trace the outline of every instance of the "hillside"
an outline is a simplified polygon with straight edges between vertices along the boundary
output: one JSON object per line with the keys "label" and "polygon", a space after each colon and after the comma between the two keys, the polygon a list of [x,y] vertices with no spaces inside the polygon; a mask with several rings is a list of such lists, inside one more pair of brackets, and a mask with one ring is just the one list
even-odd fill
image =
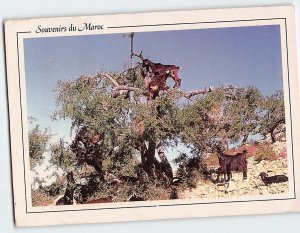
{"label": "hillside", "polygon": [[[196,188],[183,190],[179,195],[179,198],[216,199],[223,198],[237,198],[242,196],[261,195],[276,194],[280,194],[288,192],[288,182],[273,184],[266,186],[258,175],[262,172],[266,172],[269,176],[278,175],[284,175],[288,176],[288,164],[286,155],[285,142],[277,142],[271,146],[272,150],[275,152],[275,156],[274,160],[268,160],[256,161],[257,158],[254,156],[256,148],[251,147],[252,149],[248,158],[248,178],[244,181],[242,173],[233,173],[233,179],[227,184],[214,184],[211,180],[207,180],[201,179],[197,182]],[[216,179],[216,175],[211,178]],[[216,161],[216,159],[212,159],[212,161]]]}

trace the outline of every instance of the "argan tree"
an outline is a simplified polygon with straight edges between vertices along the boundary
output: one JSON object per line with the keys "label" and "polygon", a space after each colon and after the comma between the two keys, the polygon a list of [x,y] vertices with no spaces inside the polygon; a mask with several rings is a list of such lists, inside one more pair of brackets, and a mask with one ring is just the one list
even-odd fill
{"label": "argan tree", "polygon": [[284,98],[283,93],[282,91],[278,91],[278,92],[270,96],[265,98],[262,104],[262,108],[264,113],[260,120],[260,130],[261,134],[265,136],[270,135],[271,137],[272,143],[276,143],[275,132],[277,128],[285,123],[285,117]]}
{"label": "argan tree", "polygon": [[[49,130],[50,129],[44,129],[42,130],[38,124],[35,124],[29,132],[29,150],[30,166],[31,170],[37,165],[41,164],[42,163],[44,158],[44,154],[47,150],[47,147],[50,139],[52,135],[51,134]],[[32,125],[34,121],[31,121]]]}
{"label": "argan tree", "polygon": [[224,107],[225,111],[225,119],[227,126],[227,137],[234,142],[242,141],[242,144],[246,142],[248,138],[251,133],[255,133],[258,126],[258,123],[261,116],[261,111],[262,111],[260,107],[264,97],[262,95],[259,90],[253,87],[247,87],[245,88],[239,88],[235,89],[231,96],[227,101]]}
{"label": "argan tree", "polygon": [[[219,142],[226,146],[238,142],[245,143],[250,135],[257,133],[259,129],[265,132],[272,132],[273,126],[280,124],[279,118],[270,126],[270,119],[275,113],[277,108],[281,108],[280,96],[273,96],[265,101],[263,96],[255,87],[243,87],[223,86],[186,92],[180,89],[181,80],[178,76],[178,67],[174,65],[163,65],[159,63],[154,63],[140,55],[132,53],[131,58],[138,57],[143,61],[134,67],[132,62],[130,67],[122,72],[106,72],[102,71],[92,76],[82,76],[76,79],[59,81],[55,89],[57,109],[53,116],[54,120],[69,119],[73,122],[71,130],[76,133],[69,149],[63,149],[57,145],[53,147],[52,162],[58,166],[66,168],[71,164],[75,167],[85,164],[92,166],[104,182],[108,173],[113,173],[116,177],[131,174],[139,179],[144,172],[150,180],[164,180],[166,176],[162,170],[162,163],[168,161],[165,156],[160,157],[160,162],[155,156],[156,151],[161,151],[168,147],[174,147],[181,143],[190,148],[195,163],[199,163],[204,152],[212,151]],[[174,87],[168,87],[165,80],[171,76],[175,81]],[[264,121],[260,120],[268,112],[270,117]],[[172,175],[166,178],[172,183]],[[198,164],[190,166],[198,168]]]}

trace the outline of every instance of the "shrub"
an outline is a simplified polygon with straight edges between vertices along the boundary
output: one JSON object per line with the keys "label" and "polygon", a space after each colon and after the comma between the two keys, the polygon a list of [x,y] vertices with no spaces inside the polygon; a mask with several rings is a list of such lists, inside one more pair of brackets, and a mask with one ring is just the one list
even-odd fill
{"label": "shrub", "polygon": [[254,160],[259,163],[260,162],[263,160],[274,160],[276,159],[276,155],[272,148],[270,144],[260,144],[254,154]]}
{"label": "shrub", "polygon": [[38,206],[47,206],[52,205],[56,197],[54,197],[47,195],[44,191],[40,190],[32,190],[31,197],[32,195],[32,205],[33,207]]}

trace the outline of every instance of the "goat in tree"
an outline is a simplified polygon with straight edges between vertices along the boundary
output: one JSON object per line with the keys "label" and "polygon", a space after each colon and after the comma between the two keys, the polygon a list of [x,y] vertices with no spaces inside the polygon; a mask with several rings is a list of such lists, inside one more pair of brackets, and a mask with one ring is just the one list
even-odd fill
{"label": "goat in tree", "polygon": [[171,77],[174,81],[175,83],[173,87],[173,88],[180,87],[181,83],[181,80],[178,75],[179,67],[175,65],[166,65],[159,63],[155,63],[149,60],[144,58],[141,51],[141,54],[137,54],[133,53],[132,55],[138,57],[142,60],[142,67],[145,71],[146,72],[142,72],[143,77],[149,79],[149,73],[151,73],[153,77],[150,81],[147,82],[148,86],[147,85],[148,93],[147,95],[148,99],[155,99],[158,95],[160,90],[165,90],[169,89],[169,88],[166,83],[167,78]]}

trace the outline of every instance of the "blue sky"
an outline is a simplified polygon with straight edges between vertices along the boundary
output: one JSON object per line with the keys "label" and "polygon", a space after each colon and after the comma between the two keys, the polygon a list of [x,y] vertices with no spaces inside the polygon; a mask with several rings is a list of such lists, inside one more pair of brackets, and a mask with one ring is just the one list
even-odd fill
{"label": "blue sky", "polygon": [[[265,95],[269,95],[278,90],[282,90],[282,73],[280,31],[279,24],[269,26],[261,26],[226,28],[152,32],[146,32],[136,33],[134,44],[135,53],[143,49],[143,56],[164,64],[175,64],[181,67],[179,73],[182,80],[182,89],[187,90],[202,89],[206,86],[216,86],[220,84],[232,84],[238,86],[254,85]],[[123,38],[123,34],[110,34],[108,35],[97,35],[41,38],[34,38],[24,39],[25,67],[25,73],[27,89],[28,115],[37,118],[40,126],[51,128],[53,133],[57,134],[56,139],[63,136],[67,140],[69,139],[70,121],[64,121],[54,122],[50,120],[50,115],[56,110],[54,89],[58,80],[70,79],[85,75],[90,75],[102,69],[109,71],[121,71],[129,58],[130,52],[129,39]]]}

